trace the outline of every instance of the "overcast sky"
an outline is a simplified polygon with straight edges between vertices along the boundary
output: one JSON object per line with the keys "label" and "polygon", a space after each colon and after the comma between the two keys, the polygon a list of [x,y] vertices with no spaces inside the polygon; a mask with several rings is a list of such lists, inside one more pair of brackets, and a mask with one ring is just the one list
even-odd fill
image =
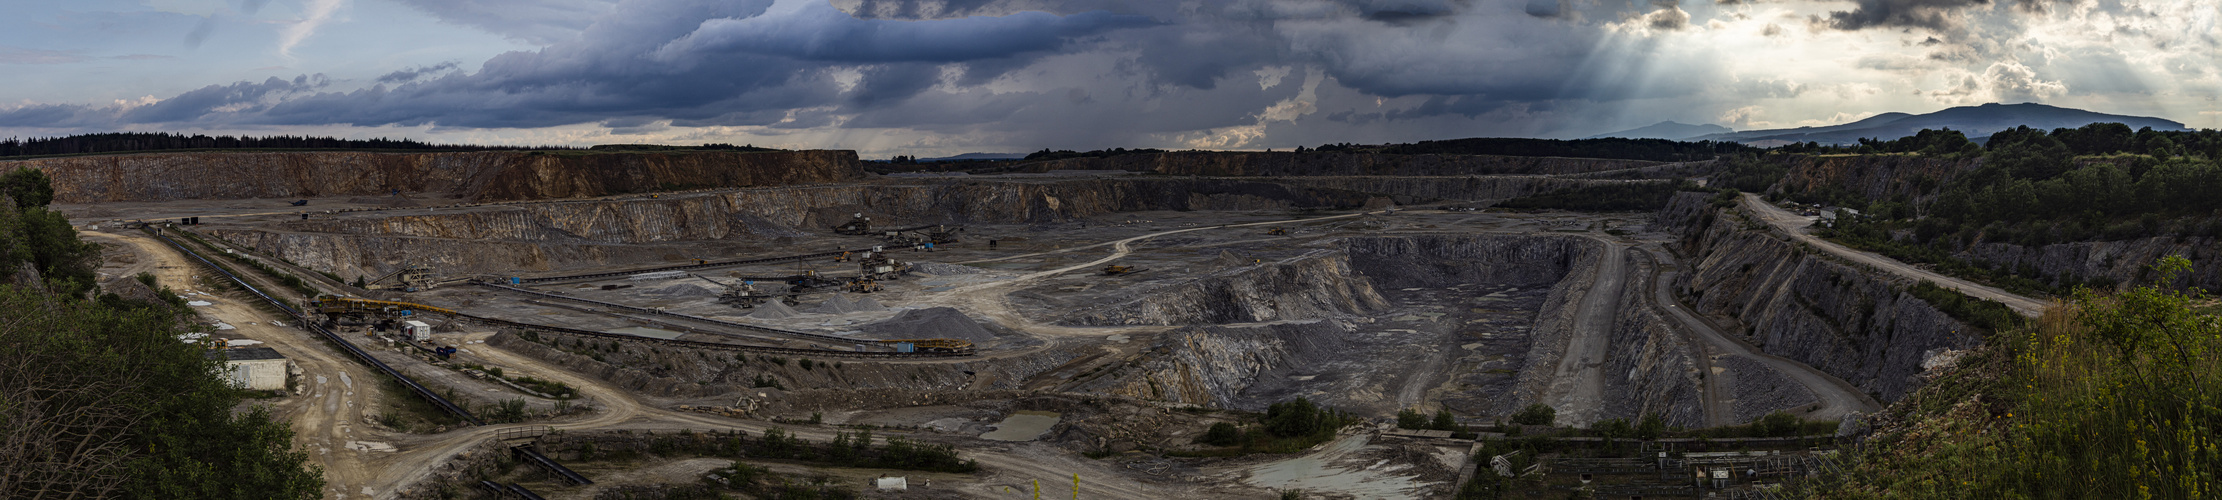
{"label": "overcast sky", "polygon": [[1488,136],[1579,137],[1669,120],[1751,129],[1836,124],[1883,112],[1927,112],[1958,105],[2029,102],[2177,120],[2195,128],[2222,128],[2222,8],[2217,0],[1697,0],[930,0],[0,0],[0,138],[117,130],[384,137],[493,144],[705,143],[858,150],[866,157],[1122,147],[1256,149]]}

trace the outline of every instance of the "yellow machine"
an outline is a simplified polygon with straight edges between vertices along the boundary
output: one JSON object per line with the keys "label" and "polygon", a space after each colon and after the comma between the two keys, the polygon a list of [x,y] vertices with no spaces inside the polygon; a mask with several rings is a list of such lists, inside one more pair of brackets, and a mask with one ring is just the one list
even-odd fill
{"label": "yellow machine", "polygon": [[958,353],[968,353],[973,352],[974,346],[970,342],[956,339],[937,338],[933,339],[906,339],[884,340],[878,341],[883,344],[912,344],[918,351],[927,352]]}
{"label": "yellow machine", "polygon": [[1288,231],[1284,228],[1280,227],[1272,227],[1267,230],[1267,235],[1282,236],[1287,235]]}
{"label": "yellow machine", "polygon": [[860,278],[849,281],[847,291],[854,293],[871,293],[885,290],[883,286],[868,278]]}
{"label": "yellow machine", "polygon": [[310,304],[318,312],[326,314],[346,314],[370,312],[380,312],[410,310],[447,315],[451,317],[457,316],[456,311],[438,307],[412,303],[327,296],[321,296],[312,300]]}

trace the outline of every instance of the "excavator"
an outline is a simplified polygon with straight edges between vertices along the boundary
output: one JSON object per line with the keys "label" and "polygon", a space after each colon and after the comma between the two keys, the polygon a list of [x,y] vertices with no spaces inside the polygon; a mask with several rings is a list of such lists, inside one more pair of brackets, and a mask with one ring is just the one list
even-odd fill
{"label": "excavator", "polygon": [[363,288],[369,290],[397,290],[411,292],[429,290],[440,284],[461,280],[455,279],[442,281],[436,278],[430,266],[420,265],[408,265],[375,279],[367,280]]}
{"label": "excavator", "polygon": [[884,287],[868,277],[860,277],[850,281],[845,289],[852,293],[870,293],[883,291]]}
{"label": "excavator", "polygon": [[1287,229],[1282,227],[1270,227],[1265,234],[1275,236],[1284,236],[1288,234]]}
{"label": "excavator", "polygon": [[870,218],[865,216],[861,213],[856,213],[850,221],[834,228],[836,234],[847,235],[867,235],[873,233],[870,228],[871,222]]}
{"label": "excavator", "polygon": [[1141,269],[1130,266],[1120,265],[1110,265],[1103,268],[1102,273],[1105,276],[1115,276],[1132,274],[1145,271],[1148,269]]}
{"label": "excavator", "polygon": [[751,308],[765,303],[770,300],[777,299],[791,306],[799,303],[792,294],[779,294],[767,293],[757,290],[753,281],[743,281],[737,285],[722,283],[700,275],[691,276],[723,287],[723,291],[719,296],[717,302],[731,305],[739,308]]}

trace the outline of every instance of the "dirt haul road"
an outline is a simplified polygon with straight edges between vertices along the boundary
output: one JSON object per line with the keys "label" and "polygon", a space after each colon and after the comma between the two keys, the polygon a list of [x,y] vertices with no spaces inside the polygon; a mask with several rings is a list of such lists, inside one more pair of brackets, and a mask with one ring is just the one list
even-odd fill
{"label": "dirt haul road", "polygon": [[1763,220],[1795,240],[1806,243],[1829,253],[1870,267],[1916,280],[1924,280],[1974,297],[1998,302],[2025,316],[2036,317],[2048,306],[2046,302],[1924,270],[1888,257],[1849,248],[1808,234],[1805,229],[1813,223],[1813,219],[1795,214],[1766,202],[1755,194],[1745,193],[1742,200],[1743,205],[1750,208]]}
{"label": "dirt haul road", "polygon": [[[1718,355],[1736,355],[1760,362],[1805,387],[1820,400],[1823,406],[1803,417],[1818,420],[1839,419],[1854,411],[1871,414],[1879,410],[1882,405],[1847,382],[1805,364],[1763,352],[1740,340],[1725,334],[1708,320],[1694,314],[1674,296],[1671,285],[1680,272],[1662,269],[1654,281],[1652,299],[1666,315],[1676,320],[1695,336],[1707,372],[1705,391],[1708,425],[1741,425],[1746,422],[1733,422],[1724,402],[1730,397],[1727,388],[1719,387],[1711,362]],[[1658,261],[1671,260],[1660,249],[1645,247]]]}
{"label": "dirt haul road", "polygon": [[1615,241],[1599,239],[1603,246],[1591,284],[1583,294],[1567,340],[1563,358],[1558,363],[1553,381],[1540,401],[1554,408],[1559,422],[1566,425],[1585,426],[1596,421],[1603,402],[1605,379],[1602,367],[1608,355],[1610,329],[1616,326],[1620,295],[1626,280],[1626,247]]}
{"label": "dirt haul road", "polygon": [[386,492],[382,485],[371,480],[371,472],[392,461],[389,454],[370,450],[391,440],[391,435],[362,424],[365,410],[378,407],[384,398],[381,376],[294,328],[273,325],[272,321],[289,322],[256,308],[246,294],[203,295],[194,288],[202,267],[170,246],[138,233],[80,232],[91,240],[128,249],[139,257],[132,269],[146,269],[155,274],[159,283],[188,294],[190,300],[211,303],[192,308],[208,319],[234,326],[236,334],[265,343],[261,345],[273,348],[301,369],[300,393],[271,406],[275,419],[290,422],[295,432],[295,445],[308,452],[312,463],[325,468],[326,498],[368,497]]}

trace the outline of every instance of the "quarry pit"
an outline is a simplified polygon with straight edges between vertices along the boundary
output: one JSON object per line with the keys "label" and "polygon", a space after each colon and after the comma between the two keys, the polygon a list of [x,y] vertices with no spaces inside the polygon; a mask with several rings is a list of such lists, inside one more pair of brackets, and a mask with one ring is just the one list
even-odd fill
{"label": "quarry pit", "polygon": [[[1656,415],[1677,428],[1737,425],[1778,410],[1821,421],[1875,410],[1877,394],[1896,394],[1903,372],[1824,371],[1750,347],[1763,333],[1723,305],[1694,309],[1692,280],[1731,280],[1707,264],[1729,250],[1696,246],[1689,220],[1668,214],[1490,210],[1489,203],[1579,183],[1631,182],[1536,174],[1505,176],[1204,177],[1061,170],[1034,174],[889,176],[846,173],[790,184],[498,200],[466,188],[249,198],[187,193],[55,205],[104,240],[149,242],[135,227],[149,222],[301,278],[322,294],[394,304],[433,329],[423,341],[379,331],[393,316],[320,316],[391,364],[482,410],[521,400],[521,422],[574,433],[783,430],[815,442],[853,428],[951,446],[982,464],[979,474],[915,474],[910,497],[1001,497],[1031,481],[1066,478],[1111,497],[1261,498],[1289,488],[1343,499],[1447,496],[1476,467],[1468,441],[1387,433],[1400,410],[1447,411],[1462,425],[1496,426],[1530,404],[1551,405],[1567,426]],[[399,451],[341,451],[330,497],[432,497],[487,452],[470,447],[492,435],[486,428],[397,428],[362,410],[337,434],[390,444]],[[1212,423],[1241,421],[1297,397],[1372,421],[1303,453],[1195,458]],[[551,498],[585,498],[702,472],[701,459],[554,455],[611,480],[584,486],[514,471],[501,473]],[[183,259],[151,245],[111,246],[112,273],[158,261],[184,267]],[[281,412],[308,420],[320,402],[281,403]],[[395,405],[411,396],[388,389],[362,406]],[[804,468],[853,479],[895,471]],[[394,286],[411,267],[425,270],[422,286]],[[881,231],[835,231],[862,216]],[[234,306],[224,314],[272,318],[275,313]],[[304,445],[335,447],[332,436],[304,434]],[[825,281],[791,290],[789,280],[806,275]],[[904,271],[878,272],[868,264],[887,259]],[[324,349],[292,341],[287,350]]]}

